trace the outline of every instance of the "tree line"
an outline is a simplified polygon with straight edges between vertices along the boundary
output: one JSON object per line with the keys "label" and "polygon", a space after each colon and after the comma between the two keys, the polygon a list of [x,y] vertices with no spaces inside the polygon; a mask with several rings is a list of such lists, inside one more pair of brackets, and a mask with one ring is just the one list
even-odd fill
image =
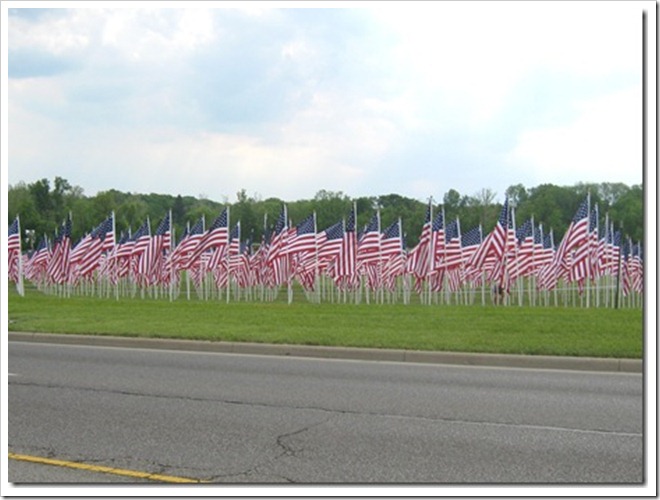
{"label": "tree line", "polygon": [[[416,245],[423,225],[428,202],[394,194],[353,198],[341,191],[319,190],[313,199],[290,201],[273,198],[262,199],[259,195],[249,195],[245,189],[238,190],[235,200],[211,200],[206,197],[122,192],[112,188],[87,197],[83,189],[60,177],[55,177],[52,182],[45,178],[30,183],[20,182],[8,187],[8,223],[20,214],[23,231],[22,242],[24,250],[34,249],[43,236],[51,238],[68,215],[73,214],[72,240],[77,241],[114,211],[117,235],[129,230],[136,231],[148,216],[154,227],[171,209],[176,238],[180,238],[188,224],[194,225],[203,215],[208,226],[225,207],[229,207],[232,224],[240,219],[244,237],[252,230],[253,242],[260,241],[265,228],[273,225],[281,211],[282,204],[286,203],[290,220],[294,225],[316,211],[318,231],[323,230],[347,215],[355,202],[357,210],[357,228],[364,228],[375,211],[379,208],[383,229],[401,217],[405,244],[409,249]],[[533,217],[536,224],[542,223],[545,231],[553,230],[557,240],[564,234],[582,200],[590,192],[593,205],[598,204],[602,220],[607,214],[614,227],[638,242],[644,243],[644,195],[642,185],[628,186],[622,183],[581,183],[571,186],[544,184],[529,188],[519,184],[510,186],[502,196],[489,189],[483,189],[471,196],[450,188],[441,199],[433,199],[434,204],[445,211],[445,222],[459,218],[462,231],[467,231],[480,224],[486,233],[494,227],[505,198],[515,207],[516,227]]]}

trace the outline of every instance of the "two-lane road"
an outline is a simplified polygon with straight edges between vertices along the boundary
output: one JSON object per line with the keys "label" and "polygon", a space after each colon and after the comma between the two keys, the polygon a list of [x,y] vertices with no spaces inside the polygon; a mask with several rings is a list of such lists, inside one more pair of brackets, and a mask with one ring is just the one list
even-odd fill
{"label": "two-lane road", "polygon": [[[398,363],[326,360],[11,342],[9,342],[8,442],[11,453],[100,466],[115,470],[140,471],[170,477],[227,483],[615,483],[637,484],[644,480],[643,388],[642,375],[519,369],[498,369]],[[48,482],[45,464],[37,475],[37,465],[10,460],[10,482]],[[126,481],[119,475],[79,471],[85,482]]]}

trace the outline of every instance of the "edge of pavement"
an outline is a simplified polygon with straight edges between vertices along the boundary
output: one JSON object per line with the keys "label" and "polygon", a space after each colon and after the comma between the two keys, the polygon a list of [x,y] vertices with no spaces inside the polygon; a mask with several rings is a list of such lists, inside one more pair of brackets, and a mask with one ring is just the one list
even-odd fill
{"label": "edge of pavement", "polygon": [[438,351],[420,351],[400,349],[388,349],[256,343],[193,340],[95,335],[63,334],[22,332],[8,332],[8,340],[13,341],[117,347],[160,349],[166,350],[288,356],[297,357],[385,361],[476,366],[568,370],[641,373],[644,369],[644,359],[608,358],[502,354],[471,353]]}

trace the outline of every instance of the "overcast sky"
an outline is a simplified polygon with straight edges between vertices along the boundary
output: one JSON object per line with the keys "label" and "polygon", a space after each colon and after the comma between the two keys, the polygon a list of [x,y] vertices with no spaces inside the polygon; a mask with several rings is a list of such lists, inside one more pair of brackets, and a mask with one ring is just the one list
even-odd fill
{"label": "overcast sky", "polygon": [[351,3],[349,8],[318,8],[345,4],[300,4],[311,8],[289,8],[290,4],[239,2],[235,4],[186,3],[158,9],[159,4],[76,2],[52,9],[19,8],[27,3],[2,2],[8,24],[8,79],[8,184],[62,176],[91,196],[103,190],[190,195],[233,202],[239,189],[262,198],[277,197],[287,201],[311,198],[320,190],[341,191],[352,197],[395,193],[425,201],[432,195],[438,203],[450,188],[470,196],[487,187],[502,201],[506,188],[517,183],[530,187],[545,183],[572,185],[578,182],[622,182],[629,185],[642,183],[642,9],[654,9],[654,2],[494,2]]}

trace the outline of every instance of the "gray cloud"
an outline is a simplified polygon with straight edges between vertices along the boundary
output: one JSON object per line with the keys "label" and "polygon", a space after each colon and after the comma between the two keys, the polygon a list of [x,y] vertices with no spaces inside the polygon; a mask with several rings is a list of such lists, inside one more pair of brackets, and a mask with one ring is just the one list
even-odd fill
{"label": "gray cloud", "polygon": [[[236,9],[77,9],[10,12],[9,28],[10,181],[62,175],[91,192],[98,189],[150,190],[159,171],[168,173],[157,180],[162,191],[186,189],[189,194],[208,193],[210,185],[229,197],[240,188],[270,196],[312,196],[320,188],[339,190],[355,195],[395,192],[424,199],[431,195],[438,199],[451,187],[466,195],[488,187],[502,194],[510,184],[538,182],[556,162],[571,166],[569,153],[554,157],[548,152],[581,144],[569,136],[578,133],[585,144],[600,134],[606,147],[628,148],[628,137],[615,143],[605,134],[618,134],[615,125],[630,128],[630,117],[608,124],[600,107],[614,101],[621,110],[632,94],[624,91],[639,83],[639,72],[626,63],[623,55],[639,56],[627,43],[632,29],[613,31],[614,17],[594,31],[582,23],[580,37],[573,37],[577,21],[554,14],[548,26],[534,26],[533,17],[515,21],[503,14],[496,24],[487,16],[466,12],[456,16],[448,6],[414,15],[415,9],[402,9],[384,17],[377,9],[273,9],[248,6]],[[584,177],[595,175],[593,166],[582,160]],[[44,151],[33,151],[35,128]],[[476,17],[479,25],[474,29],[462,22]],[[548,32],[560,33],[565,36],[548,41]],[[591,54],[595,54],[593,65],[582,61]],[[181,176],[183,166],[194,174]],[[581,151],[573,157],[590,158]],[[107,174],[93,175],[96,168]]]}

